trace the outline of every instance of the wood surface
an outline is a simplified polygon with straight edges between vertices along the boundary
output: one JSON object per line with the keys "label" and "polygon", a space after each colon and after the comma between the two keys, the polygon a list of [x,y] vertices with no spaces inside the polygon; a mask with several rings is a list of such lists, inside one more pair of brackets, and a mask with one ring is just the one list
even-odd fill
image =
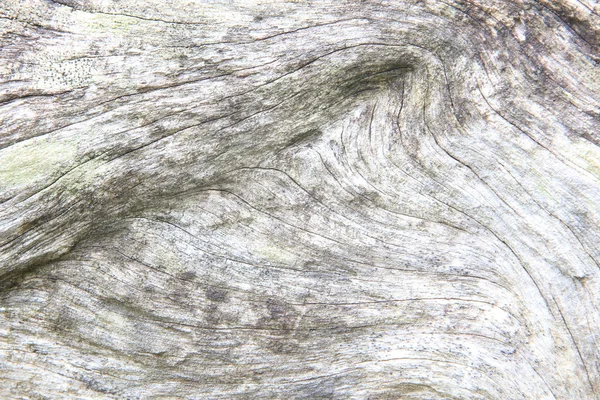
{"label": "wood surface", "polygon": [[0,399],[553,399],[576,400],[600,399],[600,6],[595,0],[409,0],[405,1],[127,0],[1,0],[0,11]]}

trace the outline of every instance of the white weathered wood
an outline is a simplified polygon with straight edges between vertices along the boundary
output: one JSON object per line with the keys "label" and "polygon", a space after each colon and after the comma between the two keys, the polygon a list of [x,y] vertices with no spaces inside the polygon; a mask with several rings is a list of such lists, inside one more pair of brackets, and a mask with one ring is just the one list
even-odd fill
{"label": "white weathered wood", "polygon": [[600,6],[593,0],[260,1],[4,0],[0,7],[0,398],[131,398],[580,399],[600,399]]}

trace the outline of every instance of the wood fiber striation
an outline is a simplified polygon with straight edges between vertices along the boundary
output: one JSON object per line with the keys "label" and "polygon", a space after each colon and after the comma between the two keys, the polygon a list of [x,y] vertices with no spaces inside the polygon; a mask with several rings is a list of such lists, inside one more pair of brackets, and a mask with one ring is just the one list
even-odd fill
{"label": "wood fiber striation", "polygon": [[600,129],[599,6],[593,0],[527,1],[430,0],[410,1],[183,1],[9,0],[0,6],[0,398],[213,399],[282,398],[304,399],[600,399]]}

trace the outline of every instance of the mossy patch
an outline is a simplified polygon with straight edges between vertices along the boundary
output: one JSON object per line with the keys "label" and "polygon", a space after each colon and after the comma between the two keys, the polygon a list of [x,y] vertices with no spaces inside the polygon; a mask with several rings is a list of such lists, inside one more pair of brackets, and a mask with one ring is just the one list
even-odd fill
{"label": "mossy patch", "polygon": [[263,259],[267,260],[271,263],[281,265],[292,265],[298,260],[295,256],[289,252],[279,248],[269,245],[265,245],[257,248],[256,250],[256,254]]}
{"label": "mossy patch", "polygon": [[124,15],[117,15],[96,13],[94,14],[86,15],[85,20],[90,33],[104,33],[107,31],[120,32],[124,33],[139,25],[140,21],[136,18]]}
{"label": "mossy patch", "polygon": [[52,176],[56,171],[68,165],[75,159],[77,151],[77,144],[73,142],[42,138],[36,138],[34,139],[19,143],[0,151],[0,192],[5,192],[29,185],[48,177]]}

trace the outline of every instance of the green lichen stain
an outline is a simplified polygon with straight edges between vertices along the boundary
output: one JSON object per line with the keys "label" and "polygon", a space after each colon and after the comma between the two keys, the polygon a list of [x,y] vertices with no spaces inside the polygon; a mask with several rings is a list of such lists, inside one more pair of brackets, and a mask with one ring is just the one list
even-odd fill
{"label": "green lichen stain", "polygon": [[122,15],[100,14],[87,15],[85,20],[89,33],[106,33],[107,31],[116,32],[127,32],[139,25],[139,21],[132,17]]}
{"label": "green lichen stain", "polygon": [[600,178],[600,152],[597,147],[590,143],[585,142],[581,142],[572,145],[573,149],[578,161],[583,164],[582,166],[589,172],[596,176],[596,177]]}
{"label": "green lichen stain", "polygon": [[260,257],[272,263],[276,264],[291,265],[295,263],[297,259],[294,255],[286,251],[270,245],[264,245],[256,248],[256,254]]}
{"label": "green lichen stain", "polygon": [[14,145],[0,151],[0,192],[8,191],[30,185],[49,177],[55,174],[72,162],[75,158],[77,151],[77,144],[72,142],[64,141],[60,141],[55,139],[35,138]]}

